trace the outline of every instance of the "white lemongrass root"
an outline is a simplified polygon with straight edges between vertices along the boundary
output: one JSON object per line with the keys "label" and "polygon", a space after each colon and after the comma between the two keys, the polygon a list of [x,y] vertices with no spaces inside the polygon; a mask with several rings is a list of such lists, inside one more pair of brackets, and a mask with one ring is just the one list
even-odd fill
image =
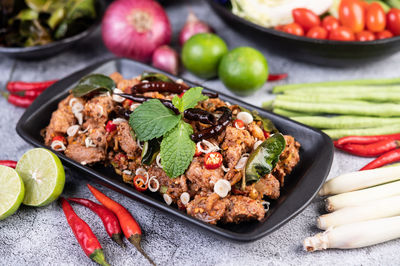
{"label": "white lemongrass root", "polygon": [[400,238],[400,216],[393,217],[354,223],[340,226],[328,229],[328,230],[311,237],[306,238],[303,243],[304,249],[310,252],[318,250],[322,250],[331,248],[344,249],[360,248],[384,242],[398,238]]}
{"label": "white lemongrass root", "polygon": [[344,193],[329,197],[325,201],[325,207],[328,212],[332,212],[346,207],[357,206],[368,202],[400,195],[400,181],[390,183],[370,188]]}
{"label": "white lemongrass root", "polygon": [[400,180],[400,165],[395,167],[385,168],[381,168],[370,170],[361,171],[353,172],[341,175],[330,180],[325,183],[319,192],[319,195],[322,196],[336,194],[353,191],[374,186],[398,180]]}
{"label": "white lemongrass root", "polygon": [[369,202],[362,205],[358,206],[343,208],[331,213],[320,216],[317,220],[317,227],[320,229],[325,230],[329,228],[352,223],[365,221],[389,217],[396,216],[400,215],[400,196],[397,196],[388,198]]}

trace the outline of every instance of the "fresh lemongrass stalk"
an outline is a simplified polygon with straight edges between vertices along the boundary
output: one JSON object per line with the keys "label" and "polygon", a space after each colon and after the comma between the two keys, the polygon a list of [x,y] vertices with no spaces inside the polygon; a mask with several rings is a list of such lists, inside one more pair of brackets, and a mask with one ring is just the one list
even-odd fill
{"label": "fresh lemongrass stalk", "polygon": [[313,127],[323,129],[350,129],[369,128],[390,125],[400,122],[400,118],[381,118],[373,117],[351,116],[336,116],[332,117],[320,116],[290,116],[291,119],[307,125]]}
{"label": "fresh lemongrass stalk", "polygon": [[334,81],[323,82],[307,83],[297,84],[279,85],[274,87],[273,92],[274,93],[278,93],[286,91],[300,88],[321,87],[332,87],[333,90],[335,87],[348,86],[354,86],[354,85],[358,86],[367,85],[365,86],[382,85],[395,85],[400,84],[400,78],[391,78],[387,79],[372,79],[356,80]]}
{"label": "fresh lemongrass stalk", "polygon": [[365,204],[358,206],[343,208],[331,213],[320,216],[317,220],[317,227],[320,229],[325,230],[330,227],[334,227],[346,224],[371,220],[400,215],[400,196],[396,196],[388,198],[365,203]]}
{"label": "fresh lemongrass stalk", "polygon": [[334,102],[342,100],[355,101],[381,102],[398,103],[400,100],[400,90],[397,92],[383,92],[379,91],[375,92],[356,92],[352,91],[348,92],[338,92],[334,91],[330,93],[314,93],[312,92],[308,93],[297,90],[286,94],[278,96],[295,97],[306,99],[309,99],[309,101],[318,102],[328,101],[330,98]]}
{"label": "fresh lemongrass stalk", "polygon": [[382,135],[399,133],[400,131],[400,126],[399,124],[395,124],[393,125],[389,125],[378,127],[367,128],[355,129],[327,129],[322,131],[325,133],[333,139],[338,139],[347,136],[363,136]]}
{"label": "fresh lemongrass stalk", "polygon": [[361,205],[371,201],[392,197],[400,195],[400,181],[394,182],[370,188],[349,192],[344,193],[329,197],[325,201],[325,207],[328,212],[336,211],[343,208]]}
{"label": "fresh lemongrass stalk", "polygon": [[350,92],[357,93],[380,92],[400,92],[400,85],[389,85],[384,86],[380,85],[374,85],[370,86],[362,85],[357,86],[338,86],[333,88],[332,86],[305,87],[283,91],[285,95],[292,94],[301,94],[299,93],[308,94],[346,94]]}
{"label": "fresh lemongrass stalk", "polygon": [[344,174],[336,177],[329,180],[324,184],[318,194],[321,196],[336,194],[358,190],[382,184],[390,182],[400,180],[400,166],[395,167],[371,169],[373,170],[358,171]]}
{"label": "fresh lemongrass stalk", "polygon": [[303,112],[333,114],[355,115],[366,116],[383,117],[387,117],[400,116],[400,105],[396,104],[390,104],[386,103],[382,104],[375,103],[371,103],[359,105],[353,105],[345,103],[308,103],[304,102],[294,101],[274,100],[274,108],[280,108],[293,111]]}
{"label": "fresh lemongrass stalk", "polygon": [[400,237],[400,216],[367,221],[343,225],[331,228],[326,231],[305,239],[303,243],[305,250],[310,252],[318,250],[322,250],[331,248],[344,249],[348,249],[359,248],[373,245],[395,239]]}

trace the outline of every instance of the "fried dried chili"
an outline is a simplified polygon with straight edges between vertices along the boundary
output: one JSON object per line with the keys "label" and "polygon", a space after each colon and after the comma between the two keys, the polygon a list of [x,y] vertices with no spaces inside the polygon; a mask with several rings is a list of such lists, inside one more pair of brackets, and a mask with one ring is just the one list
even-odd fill
{"label": "fried dried chili", "polygon": [[[124,94],[116,93],[114,94],[122,97],[133,101],[138,103],[142,103],[149,100],[156,99],[158,98],[147,97],[138,95]],[[158,99],[162,104],[173,111],[175,112],[173,113],[179,114],[179,110],[173,105],[171,101],[163,99]]]}
{"label": "fried dried chili", "polygon": [[190,108],[184,111],[184,118],[193,121],[198,121],[205,124],[211,124],[211,125],[215,124],[215,116],[209,112],[205,110],[197,108]]}
{"label": "fried dried chili", "polygon": [[232,113],[230,109],[226,107],[220,107],[215,110],[217,111],[221,111],[223,112],[222,116],[218,119],[217,124],[217,125],[210,127],[199,132],[191,135],[191,139],[195,142],[201,141],[202,140],[211,138],[221,133],[231,121],[232,117]]}
{"label": "fried dried chili", "polygon": [[118,220],[115,214],[111,211],[105,207],[92,201],[88,199],[80,198],[68,198],[68,200],[79,204],[88,208],[97,214],[101,219],[108,235],[110,236],[110,238],[122,247],[125,246],[122,239],[122,230]]}

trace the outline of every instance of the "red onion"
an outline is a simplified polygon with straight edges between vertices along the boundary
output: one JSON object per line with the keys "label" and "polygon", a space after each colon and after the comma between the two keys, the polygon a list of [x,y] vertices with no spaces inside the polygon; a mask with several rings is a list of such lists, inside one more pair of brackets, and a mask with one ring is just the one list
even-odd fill
{"label": "red onion", "polygon": [[191,37],[196,34],[201,33],[211,33],[215,31],[209,26],[209,25],[204,22],[199,20],[193,12],[190,12],[188,16],[187,20],[184,26],[181,30],[179,36],[179,42],[181,46]]}
{"label": "red onion", "polygon": [[102,37],[105,44],[108,49],[117,56],[129,58],[145,62],[149,61],[155,49],[162,45],[170,43],[171,37],[171,26],[167,15],[163,8],[158,3],[153,0],[115,0],[108,8],[104,16],[102,23]]}
{"label": "red onion", "polygon": [[153,66],[170,73],[174,75],[178,75],[179,62],[179,58],[178,54],[175,50],[170,47],[166,45],[165,45],[158,47],[154,52],[152,58],[152,64]]}

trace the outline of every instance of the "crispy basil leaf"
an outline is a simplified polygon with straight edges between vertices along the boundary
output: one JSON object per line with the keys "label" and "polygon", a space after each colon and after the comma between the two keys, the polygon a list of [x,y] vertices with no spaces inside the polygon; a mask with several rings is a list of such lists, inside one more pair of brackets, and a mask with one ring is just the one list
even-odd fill
{"label": "crispy basil leaf", "polygon": [[81,97],[93,92],[97,91],[100,92],[112,92],[116,86],[115,82],[109,77],[101,74],[91,74],[82,78],[79,82],[72,90],[73,95],[76,97]]}
{"label": "crispy basil leaf", "polygon": [[150,81],[148,82],[156,81],[171,82],[175,82],[167,76],[163,74],[159,73],[151,72],[146,72],[146,71],[142,73],[141,77],[141,81],[146,80]]}

